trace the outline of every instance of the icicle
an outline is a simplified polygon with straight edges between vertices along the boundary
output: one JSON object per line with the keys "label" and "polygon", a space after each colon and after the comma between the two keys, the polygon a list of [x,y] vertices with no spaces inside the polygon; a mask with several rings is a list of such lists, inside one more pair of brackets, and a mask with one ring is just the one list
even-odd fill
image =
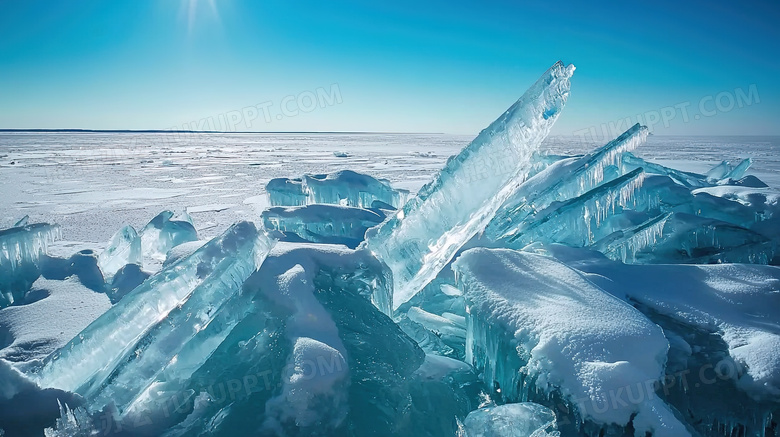
{"label": "icicle", "polygon": [[615,140],[607,145],[600,151],[595,153],[593,157],[595,164],[589,167],[589,173],[590,187],[585,188],[591,189],[601,183],[604,179],[604,169],[610,165],[622,165],[622,155],[626,152],[630,152],[634,150],[646,141],[649,132],[646,127],[636,124],[630,129]]}
{"label": "icicle", "polygon": [[656,244],[663,235],[663,230],[667,220],[671,217],[672,213],[667,213],[655,217],[635,227],[635,228],[620,232],[618,236],[613,235],[605,238],[608,242],[600,241],[591,246],[601,251],[608,257],[614,260],[619,260],[625,263],[634,262],[637,253],[642,250]]}
{"label": "icicle", "polygon": [[23,263],[37,263],[41,255],[45,254],[50,243],[61,238],[61,231],[59,225],[52,225],[43,223],[35,224],[12,228],[0,231],[0,268],[8,268],[12,274]]}
{"label": "icicle", "polygon": [[[647,140],[648,131],[646,127],[636,124],[617,138],[596,151],[575,160],[570,159],[562,166],[551,166],[536,177],[537,180],[520,187],[515,193],[498,211],[495,218],[485,229],[485,235],[492,240],[511,239],[517,236],[527,224],[526,219],[556,202],[565,202],[597,188],[605,179],[605,170],[611,166],[616,169],[614,173],[619,177],[622,172],[622,155],[636,148]],[[566,176],[557,176],[556,172],[565,172]]]}
{"label": "icicle", "polygon": [[63,407],[63,404],[57,399],[61,418],[56,419],[54,428],[45,428],[44,433],[45,437],[84,437],[100,435],[99,431],[94,428],[92,420],[83,408],[78,408],[71,410],[66,403]]}
{"label": "icicle", "polygon": [[591,245],[595,238],[595,230],[601,228],[606,219],[615,214],[618,209],[630,206],[636,192],[641,187],[644,180],[643,170],[640,168],[600,186],[580,196],[562,203],[552,205],[537,215],[531,216],[525,219],[523,224],[516,228],[517,233],[506,241],[512,247],[520,248],[534,241],[542,240],[559,242],[579,246]]}

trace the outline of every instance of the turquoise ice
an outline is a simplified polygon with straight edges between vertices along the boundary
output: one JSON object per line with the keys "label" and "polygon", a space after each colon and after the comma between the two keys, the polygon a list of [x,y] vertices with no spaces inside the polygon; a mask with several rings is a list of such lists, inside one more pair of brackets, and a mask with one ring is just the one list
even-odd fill
{"label": "turquoise ice", "polygon": [[[91,397],[105,387],[106,380],[119,368],[142,340],[151,344],[171,333],[160,327],[167,325],[174,329],[179,325],[169,318],[181,313],[180,309],[191,300],[195,302],[204,298],[203,294],[216,293],[213,297],[215,301],[203,305],[199,310],[211,314],[211,304],[218,308],[221,299],[226,299],[231,294],[237,293],[245,279],[256,270],[272,246],[272,242],[250,223],[242,222],[235,225],[188,257],[168,267],[139,286],[86,328],[62,349],[48,357],[36,378],[40,386],[57,388],[78,393],[86,397]],[[151,333],[161,330],[159,336],[146,337]],[[161,358],[169,360],[172,355]]]}
{"label": "turquoise ice", "polygon": [[372,176],[348,170],[344,170],[329,174],[305,175],[301,178],[290,179],[286,178],[279,178],[273,179],[266,185],[266,189],[269,194],[271,205],[276,206],[300,206],[312,204],[330,204],[354,207],[371,208],[376,203],[388,205],[398,209],[405,202],[408,196],[408,191],[394,189],[387,180],[377,179]]}
{"label": "turquoise ice", "polygon": [[17,223],[19,225],[0,231],[0,308],[14,304],[22,298],[39,274],[39,260],[47,251],[48,245],[61,237],[60,226],[43,223],[27,224],[24,218]]}
{"label": "turquoise ice", "polygon": [[574,66],[558,62],[549,69],[517,102],[480,134],[457,156],[449,160],[443,169],[388,221],[369,233],[365,245],[392,270],[394,290],[393,304],[394,308],[409,300],[437,275],[451,259],[460,247],[486,226],[498,209],[524,181],[532,167],[532,158],[561,112],[568,98]]}
{"label": "turquoise ice", "polygon": [[114,277],[117,271],[128,264],[133,264],[142,265],[143,259],[141,239],[135,230],[132,226],[127,225],[119,230],[111,239],[103,252],[101,252],[98,258],[98,263],[103,274],[107,281]]}

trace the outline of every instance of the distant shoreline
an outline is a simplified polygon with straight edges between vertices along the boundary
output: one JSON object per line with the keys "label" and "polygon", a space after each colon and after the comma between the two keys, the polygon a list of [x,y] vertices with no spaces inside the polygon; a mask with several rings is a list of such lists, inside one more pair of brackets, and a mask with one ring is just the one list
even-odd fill
{"label": "distant shoreline", "polygon": [[0,129],[0,133],[167,133],[174,134],[178,133],[191,134],[342,134],[346,135],[351,134],[356,134],[379,135],[384,134],[407,135],[417,135],[421,134],[432,135],[447,135],[446,133],[436,132],[384,132],[362,131],[231,131],[204,131],[182,130],[115,130],[111,129],[107,130],[91,129]]}

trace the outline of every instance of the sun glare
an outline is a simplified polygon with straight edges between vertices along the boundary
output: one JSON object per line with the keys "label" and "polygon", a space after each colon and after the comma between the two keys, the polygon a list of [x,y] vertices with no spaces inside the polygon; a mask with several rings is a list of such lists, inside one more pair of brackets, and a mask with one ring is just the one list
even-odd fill
{"label": "sun glare", "polygon": [[[188,27],[188,32],[192,32],[194,28],[197,17],[204,17],[204,12],[202,11],[205,7],[209,10],[205,13],[210,15],[210,17],[219,23],[220,19],[218,9],[215,0],[182,0],[182,8],[186,11]],[[202,4],[206,2],[206,6]],[[201,11],[199,16],[199,10]]]}

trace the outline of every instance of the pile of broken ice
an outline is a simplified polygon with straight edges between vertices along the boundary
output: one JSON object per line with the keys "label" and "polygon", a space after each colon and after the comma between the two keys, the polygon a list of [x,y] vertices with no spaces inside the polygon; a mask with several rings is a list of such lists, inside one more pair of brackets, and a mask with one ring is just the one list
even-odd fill
{"label": "pile of broken ice", "polygon": [[1,305],[19,305],[38,276],[59,281],[76,274],[89,288],[107,293],[115,304],[64,346],[40,359],[17,364],[24,374],[0,360],[0,380],[9,386],[0,393],[0,410],[51,389],[47,402],[57,402],[57,412],[7,424],[5,432],[37,426],[48,436],[97,435],[232,436],[236,435],[593,436],[780,436],[780,272],[776,250],[780,235],[778,195],[753,176],[744,176],[751,162],[722,163],[703,176],[644,161],[631,153],[647,139],[647,128],[636,125],[610,143],[584,156],[548,156],[539,148],[566,103],[574,67],[557,63],[413,197],[393,189],[388,182],[352,172],[272,180],[267,187],[272,205],[255,224],[241,221],[210,242],[200,242],[189,217],[163,212],[140,231],[121,228],[102,253],[80,252],[67,259],[46,255],[46,247],[58,234],[57,226],[20,224],[0,233]]}

